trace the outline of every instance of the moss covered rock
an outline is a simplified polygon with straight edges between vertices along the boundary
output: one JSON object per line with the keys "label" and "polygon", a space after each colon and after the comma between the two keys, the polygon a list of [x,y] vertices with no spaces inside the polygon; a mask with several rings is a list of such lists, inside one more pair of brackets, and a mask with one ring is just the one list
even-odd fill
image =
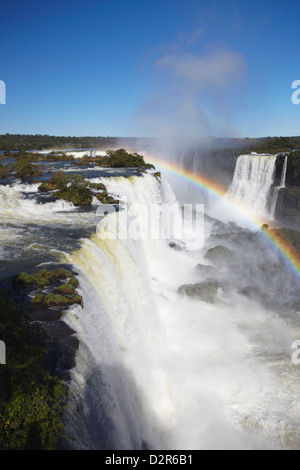
{"label": "moss covered rock", "polygon": [[34,278],[37,279],[41,279],[41,278],[49,280],[53,278],[54,274],[54,272],[52,271],[47,271],[46,269],[42,269],[42,270],[35,274],[34,273]]}
{"label": "moss covered rock", "polygon": [[36,284],[37,283],[39,287],[45,287],[49,285],[50,283],[48,279],[43,278],[39,278],[36,280]]}
{"label": "moss covered rock", "polygon": [[66,283],[68,284],[64,284],[58,287],[57,290],[58,293],[64,295],[71,295],[75,294],[76,290],[76,286],[71,283]]}
{"label": "moss covered rock", "polygon": [[77,294],[72,296],[71,298],[67,297],[64,295],[54,293],[50,293],[45,296],[43,300],[43,304],[48,307],[55,306],[59,307],[62,306],[70,306],[76,304],[83,306],[83,302],[82,297]]}
{"label": "moss covered rock", "polygon": [[107,191],[106,186],[102,183],[89,183],[89,187],[92,189],[100,190],[105,191]]}
{"label": "moss covered rock", "polygon": [[70,278],[68,282],[70,283],[68,284],[71,284],[77,287],[79,286],[79,282],[77,278],[75,277],[71,277],[73,278]]}
{"label": "moss covered rock", "polygon": [[27,285],[31,284],[35,282],[35,280],[34,276],[29,274],[25,272],[21,272],[15,279],[16,284],[17,283],[21,283]]}
{"label": "moss covered rock", "polygon": [[62,190],[55,193],[55,195],[58,199],[62,199],[66,201],[71,202],[76,206],[86,206],[91,205],[93,197],[93,192],[92,194],[91,190],[86,187],[75,187],[72,185]]}
{"label": "moss covered rock", "polygon": [[31,299],[31,303],[35,305],[42,304],[45,296],[43,294],[39,294],[37,295],[33,298]]}
{"label": "moss covered rock", "polygon": [[62,268],[58,268],[58,269],[54,271],[54,276],[59,279],[67,279],[72,277],[72,272],[69,270]]}

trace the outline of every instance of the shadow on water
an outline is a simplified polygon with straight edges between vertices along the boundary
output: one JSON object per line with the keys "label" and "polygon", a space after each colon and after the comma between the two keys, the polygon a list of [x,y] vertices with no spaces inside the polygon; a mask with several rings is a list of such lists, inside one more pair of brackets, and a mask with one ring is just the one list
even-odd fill
{"label": "shadow on water", "polygon": [[103,364],[92,369],[87,377],[83,388],[74,387],[70,394],[70,400],[68,409],[66,413],[65,420],[67,439],[63,438],[59,444],[59,449],[76,450],[148,450],[154,448],[151,437],[147,436],[146,425],[144,414],[144,405],[132,378],[122,365],[113,365]]}

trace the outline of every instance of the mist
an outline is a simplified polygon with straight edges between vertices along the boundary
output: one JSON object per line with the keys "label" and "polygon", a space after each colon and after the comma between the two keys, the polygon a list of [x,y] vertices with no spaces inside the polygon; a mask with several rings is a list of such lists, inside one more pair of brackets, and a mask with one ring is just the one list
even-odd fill
{"label": "mist", "polygon": [[166,140],[179,139],[186,145],[198,145],[207,141],[208,136],[233,137],[239,135],[234,129],[234,110],[241,102],[246,79],[247,65],[242,55],[232,50],[229,46],[222,44],[211,44],[202,51],[203,47],[197,39],[197,49],[195,52],[195,43],[187,39],[180,42],[180,46],[165,47],[165,52],[155,61],[153,69],[153,78],[147,98],[136,113],[145,135],[150,135],[162,141]]}

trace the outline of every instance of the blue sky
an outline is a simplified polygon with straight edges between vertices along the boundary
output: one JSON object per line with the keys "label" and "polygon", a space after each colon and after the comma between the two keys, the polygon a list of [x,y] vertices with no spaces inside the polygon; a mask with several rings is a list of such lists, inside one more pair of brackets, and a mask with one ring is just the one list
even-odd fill
{"label": "blue sky", "polygon": [[143,0],[51,0],[12,0],[1,4],[0,79],[6,82],[6,105],[0,105],[0,132],[80,136],[85,135],[136,136],[168,134],[234,136],[300,135],[300,105],[291,104],[292,82],[300,79],[299,51],[300,47],[300,1],[261,1]]}

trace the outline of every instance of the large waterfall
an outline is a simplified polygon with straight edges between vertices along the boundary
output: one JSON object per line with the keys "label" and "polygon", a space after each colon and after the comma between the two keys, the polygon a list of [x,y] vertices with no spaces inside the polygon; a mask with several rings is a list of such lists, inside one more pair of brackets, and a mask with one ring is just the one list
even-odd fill
{"label": "large waterfall", "polygon": [[[79,349],[74,350],[75,361],[67,362],[70,392],[64,420],[68,440],[60,446],[75,449],[142,449],[179,450],[202,449],[300,449],[299,366],[292,363],[292,344],[299,339],[299,301],[300,281],[279,251],[272,246],[256,225],[253,230],[232,222],[235,205],[226,201],[217,217],[210,214],[206,205],[202,228],[204,236],[191,243],[189,236],[192,229],[163,170],[161,179],[154,169],[146,173],[128,169],[85,168],[55,162],[55,169],[80,173],[92,183],[103,183],[110,195],[122,202],[118,211],[104,210],[95,196],[92,207],[78,209],[72,203],[54,199],[53,194],[39,193],[37,184],[16,181],[0,187],[0,277],[5,283],[21,271],[36,272],[46,265],[69,264],[79,281],[78,293],[83,297],[83,305],[73,305],[58,321],[55,309],[44,321],[44,310],[40,312],[42,325],[51,336],[56,331],[66,346],[70,345],[60,322],[64,322],[78,339]],[[258,212],[267,210],[276,157],[252,155],[239,157],[230,194],[256,206]],[[149,214],[164,229],[164,220],[155,218],[157,206],[173,207],[174,220],[186,219],[188,231],[176,236],[154,237],[149,231]],[[124,219],[134,229],[123,237]],[[63,373],[64,358],[53,366]],[[201,204],[202,192],[198,192],[193,192]]]}
{"label": "large waterfall", "polygon": [[[218,278],[224,275],[224,288],[219,289],[215,304],[177,294],[181,284],[199,282],[204,277],[195,267],[197,263],[208,264],[204,257],[205,250],[191,251],[170,247],[166,240],[139,239],[116,239],[104,236],[104,230],[109,231],[122,212],[106,215],[93,236],[82,241],[81,248],[65,258],[79,272],[80,292],[84,299],[84,308],[76,306],[67,313],[65,320],[77,333],[80,343],[75,367],[72,371],[72,392],[66,420],[66,428],[72,447],[84,449],[264,449],[297,447],[299,440],[297,424],[299,420],[296,371],[290,369],[290,347],[294,332],[290,324],[255,301],[239,295],[237,291],[257,280],[257,287],[252,288],[267,293],[272,301],[273,292],[282,291],[281,302],[291,293],[275,278],[266,276],[266,267],[277,262],[274,254],[251,239],[251,258],[242,259],[248,251],[238,245],[241,267],[215,274]],[[120,177],[104,178],[109,192],[128,198],[129,204],[139,203],[145,208],[158,203],[174,203],[175,197],[169,185],[164,179],[157,181],[151,174],[143,177]],[[206,233],[206,249],[215,246],[219,237],[229,239],[232,228],[207,222]],[[256,259],[260,263],[261,249],[265,249],[264,272],[254,277]],[[260,165],[269,174],[274,159],[265,156]],[[146,223],[146,214],[142,210],[135,215],[143,227]],[[211,242],[208,237],[212,230],[214,234]]]}
{"label": "large waterfall", "polygon": [[272,156],[260,154],[251,154],[247,155],[242,155],[238,158],[232,183],[228,191],[228,196],[234,200],[241,202],[246,206],[248,206],[255,214],[264,216],[269,213],[270,197],[270,189],[274,179],[276,160],[276,156]]}

